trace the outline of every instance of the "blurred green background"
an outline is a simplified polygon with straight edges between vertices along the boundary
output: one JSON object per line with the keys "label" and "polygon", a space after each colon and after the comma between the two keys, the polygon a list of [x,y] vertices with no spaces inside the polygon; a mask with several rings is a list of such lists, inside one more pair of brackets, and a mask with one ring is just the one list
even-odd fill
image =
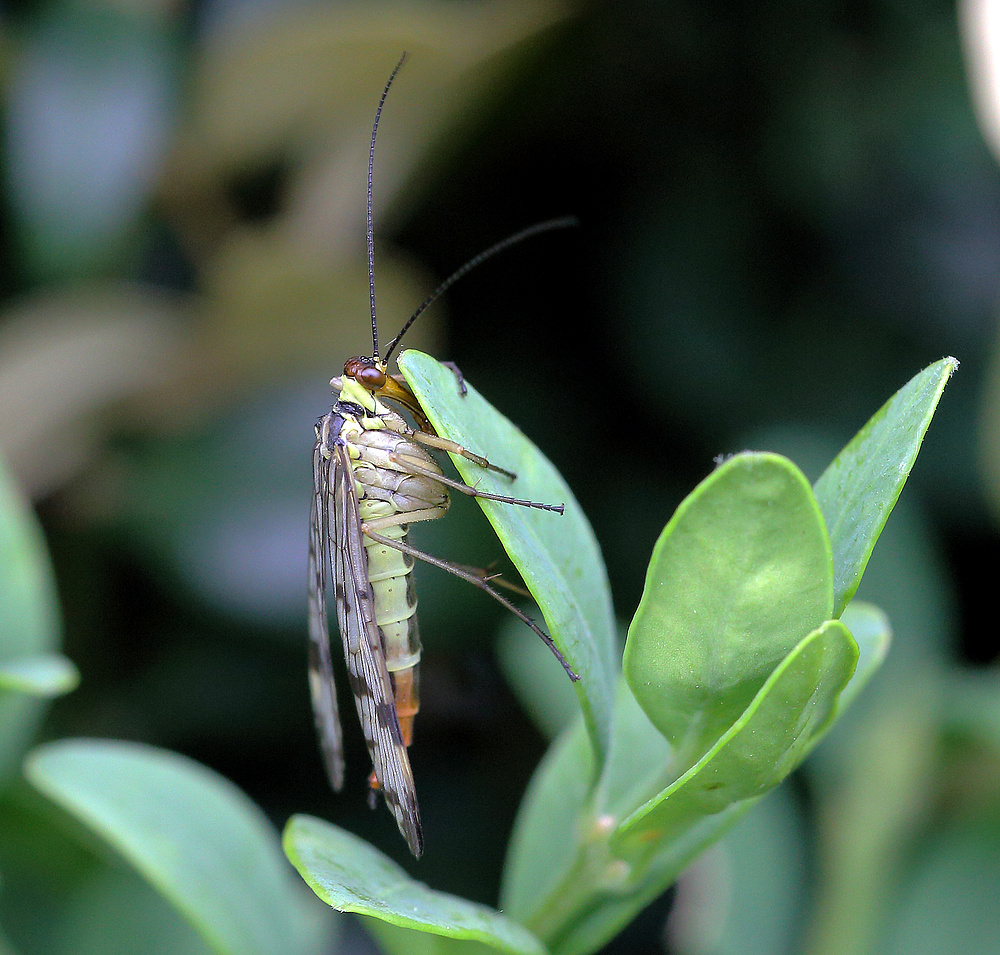
{"label": "blurred green background", "polygon": [[[973,114],[973,80],[954,5],[926,0],[851,2],[461,2],[360,3],[98,1],[6,4],[0,15],[3,197],[0,244],[0,450],[37,509],[55,564],[68,655],[82,671],[81,687],[52,707],[42,735],[130,738],[172,748],[210,765],[244,788],[280,826],[292,812],[309,812],[346,826],[410,865],[389,815],[366,809],[367,756],[352,711],[347,712],[348,786],[340,797],[328,791],[316,747],[306,683],[305,578],[313,421],[330,407],[329,379],[350,355],[370,352],[364,246],[367,140],[380,89],[402,49],[411,54],[385,105],[375,165],[376,278],[384,342],[442,277],[495,241],[542,218],[575,213],[581,228],[537,237],[473,272],[419,320],[408,343],[458,363],[467,377],[539,444],[573,486],[602,543],[621,620],[633,615],[652,544],[677,503],[722,454],[750,447],[786,452],[813,478],[878,407],[920,368],[948,353],[964,362],[945,397],[913,476],[872,560],[860,594],[888,611],[896,637],[886,668],[816,758],[613,945],[611,952],[1000,952],[1000,683],[986,593],[1000,566],[1000,271],[1000,171]],[[494,904],[505,844],[521,794],[546,744],[507,689],[492,651],[503,613],[475,589],[419,567],[423,701],[413,753],[428,851],[415,871],[433,886]],[[418,546],[462,563],[485,565],[503,555],[475,506],[460,500],[447,520],[413,531]],[[0,922],[24,953],[44,950],[12,906],[17,856],[0,833]],[[14,782],[0,820],[45,815]],[[54,919],[72,887],[41,874]],[[972,2],[961,11],[973,42],[979,31]]]}

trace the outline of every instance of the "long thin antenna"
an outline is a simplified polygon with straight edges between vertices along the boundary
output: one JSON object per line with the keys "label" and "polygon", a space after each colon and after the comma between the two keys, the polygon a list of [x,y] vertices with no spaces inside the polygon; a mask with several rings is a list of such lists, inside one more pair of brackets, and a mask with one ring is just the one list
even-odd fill
{"label": "long thin antenna", "polygon": [[397,73],[403,64],[407,55],[404,51],[389,77],[382,94],[375,115],[371,140],[368,168],[367,197],[367,247],[370,295],[370,304],[373,340],[373,358],[377,360],[379,356],[375,292],[374,267],[373,201],[373,169],[376,138],[381,112],[391,85]]}
{"label": "long thin antenna", "polygon": [[543,221],[522,230],[504,239],[475,256],[445,280],[421,303],[389,345],[385,355],[386,363],[398,345],[403,336],[421,313],[434,301],[457,281],[473,269],[496,254],[524,240],[542,232],[579,225],[579,220],[575,217],[569,216]]}

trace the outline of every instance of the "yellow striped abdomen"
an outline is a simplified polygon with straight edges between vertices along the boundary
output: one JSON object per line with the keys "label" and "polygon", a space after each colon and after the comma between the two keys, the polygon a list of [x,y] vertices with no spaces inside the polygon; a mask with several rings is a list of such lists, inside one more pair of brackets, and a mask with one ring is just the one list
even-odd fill
{"label": "yellow striped abdomen", "polygon": [[[351,446],[358,454],[353,468],[359,494],[360,518],[382,536],[406,544],[408,527],[403,521],[407,513],[430,509],[445,512],[449,504],[447,492],[441,484],[426,476],[409,472],[402,460],[416,461],[421,468],[441,474],[440,468],[423,448],[390,429],[365,429],[351,437]],[[375,616],[393,689],[396,710],[405,744],[409,746],[412,740],[414,719],[419,709],[418,667],[421,648],[416,612],[417,600],[412,574],[414,558],[386,544],[364,537],[364,544],[368,560],[368,576],[374,595]],[[397,455],[397,461],[390,460],[390,455]]]}

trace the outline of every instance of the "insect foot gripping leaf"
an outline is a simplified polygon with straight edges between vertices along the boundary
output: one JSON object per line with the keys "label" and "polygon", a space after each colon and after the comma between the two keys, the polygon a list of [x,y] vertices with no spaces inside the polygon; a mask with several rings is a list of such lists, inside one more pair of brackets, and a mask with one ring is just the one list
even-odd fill
{"label": "insect foot gripping leaf", "polygon": [[641,603],[629,629],[622,681],[616,694],[610,756],[594,783],[594,755],[581,721],[562,734],[539,767],[519,814],[504,876],[503,909],[540,937],[554,955],[579,955],[599,948],[676,878],[683,868],[801,762],[880,665],[889,645],[888,621],[876,608],[851,603],[840,613],[845,594],[861,570],[910,469],[944,385],[957,363],[947,358],[929,367],[891,398],[835,460],[813,492],[792,462],[775,454],[739,454],[725,462],[681,503],[653,550]]}

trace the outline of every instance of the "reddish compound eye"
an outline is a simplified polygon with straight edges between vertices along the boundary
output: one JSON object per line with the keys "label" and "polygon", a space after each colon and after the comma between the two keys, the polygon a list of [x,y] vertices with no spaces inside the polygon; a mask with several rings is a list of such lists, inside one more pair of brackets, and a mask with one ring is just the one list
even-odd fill
{"label": "reddish compound eye", "polygon": [[384,372],[376,366],[368,366],[361,370],[356,379],[365,387],[369,390],[374,392],[384,387],[386,380],[386,376]]}
{"label": "reddish compound eye", "polygon": [[344,375],[355,380],[368,390],[374,392],[383,388],[386,382],[385,370],[373,363],[371,359],[356,357],[348,360],[344,367]]}

